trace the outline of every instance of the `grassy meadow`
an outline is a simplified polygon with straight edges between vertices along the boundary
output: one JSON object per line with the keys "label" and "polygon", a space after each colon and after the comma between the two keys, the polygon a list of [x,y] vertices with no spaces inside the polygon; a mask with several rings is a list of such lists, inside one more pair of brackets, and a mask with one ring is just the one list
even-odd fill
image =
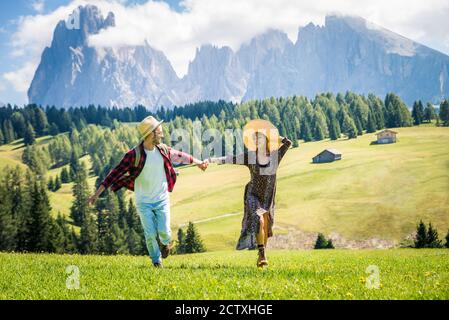
{"label": "grassy meadow", "polygon": [[[243,210],[243,189],[249,178],[247,167],[235,165],[211,165],[205,173],[193,167],[181,169],[175,189],[171,196],[173,233],[190,221],[195,222],[208,251],[201,254],[173,256],[164,261],[164,269],[154,269],[147,257],[0,253],[0,299],[449,299],[449,249],[331,250],[268,250],[270,266],[264,270],[255,268],[256,251],[234,251],[240,228]],[[398,143],[387,145],[374,145],[375,135],[367,134],[352,140],[324,141],[304,143],[288,152],[281,163],[278,173],[275,224],[275,234],[285,234],[292,230],[310,232],[337,233],[346,239],[354,240],[378,238],[398,243],[413,232],[419,220],[431,221],[443,238],[449,227],[449,128],[422,126],[395,129],[398,133]],[[54,216],[59,212],[68,217],[72,200],[72,184],[68,183],[56,192],[49,192]],[[0,146],[0,170],[7,166],[23,165],[21,159],[23,144],[18,141],[10,145]],[[335,148],[343,153],[342,161],[324,164],[311,164],[312,157],[326,148]],[[68,289],[66,284],[71,275],[65,272],[70,264],[79,268],[79,289]],[[366,270],[371,265],[379,269],[379,288],[370,289],[365,286],[371,274]],[[38,139],[39,144],[44,145],[50,141],[51,136]],[[49,170],[49,176],[55,177],[63,168]],[[93,189],[96,177],[90,175],[89,183]],[[87,156],[82,159],[89,167],[91,159]]]}
{"label": "grassy meadow", "polygon": [[[374,134],[367,134],[351,140],[343,139],[335,141],[326,140],[315,142],[303,143],[297,148],[290,149],[281,163],[278,173],[275,222],[276,234],[286,233],[290,229],[308,232],[337,233],[348,240],[373,239],[385,239],[397,244],[413,232],[419,219],[432,222],[440,232],[440,236],[444,236],[449,228],[449,128],[425,125],[420,127],[398,128],[398,143],[388,145],[373,145]],[[243,210],[243,194],[245,185],[249,179],[249,173],[246,167],[237,165],[220,165],[211,164],[205,173],[194,167],[181,168],[175,190],[171,195],[173,232],[190,221],[195,221],[208,250],[228,250],[234,247],[239,234]],[[61,190],[49,193],[54,216],[59,212],[68,217],[72,200],[72,184],[62,184]],[[0,147],[0,167],[19,165],[25,167],[20,161],[24,146],[18,141],[12,144]],[[312,157],[326,148],[334,148],[342,152],[342,160],[324,164],[311,164]],[[63,168],[49,170],[49,176],[57,176]],[[44,137],[37,140],[42,145],[48,143],[52,137]],[[89,183],[93,189],[96,177],[90,176]],[[82,160],[90,167],[90,159],[87,155]]]}
{"label": "grassy meadow", "polygon": [[[270,266],[266,269],[255,268],[256,251],[223,251],[170,257],[164,261],[164,269],[156,269],[152,267],[148,258],[124,256],[94,256],[39,254],[0,254],[0,299],[449,299],[449,250],[439,249],[394,249],[390,250],[303,250],[287,251],[279,250],[269,252]],[[369,282],[374,275],[366,270],[370,266],[377,266],[379,282]],[[67,270],[67,266],[77,266],[79,288],[74,280],[75,273],[72,269]]]}

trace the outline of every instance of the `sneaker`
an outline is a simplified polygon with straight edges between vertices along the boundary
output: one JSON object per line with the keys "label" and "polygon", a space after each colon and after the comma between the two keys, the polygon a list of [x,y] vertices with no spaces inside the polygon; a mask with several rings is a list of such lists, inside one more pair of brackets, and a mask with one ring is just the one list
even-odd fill
{"label": "sneaker", "polygon": [[264,248],[260,248],[258,254],[257,267],[261,267],[268,266],[268,262],[265,256],[265,252]]}
{"label": "sneaker", "polygon": [[161,262],[155,262],[157,263],[153,263],[153,266],[156,268],[163,268],[163,266]]}
{"label": "sneaker", "polygon": [[160,249],[162,258],[164,258],[164,259],[168,257],[170,252],[170,246],[168,245],[161,245]]}

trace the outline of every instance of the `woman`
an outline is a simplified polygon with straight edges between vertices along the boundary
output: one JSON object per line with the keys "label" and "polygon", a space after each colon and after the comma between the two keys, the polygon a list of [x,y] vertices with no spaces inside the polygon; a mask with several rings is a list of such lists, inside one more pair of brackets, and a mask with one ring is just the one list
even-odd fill
{"label": "woman", "polygon": [[237,246],[237,250],[258,248],[258,255],[257,266],[262,267],[267,266],[268,262],[265,253],[268,238],[273,235],[272,229],[274,221],[274,217],[276,186],[276,171],[281,160],[292,143],[288,138],[278,137],[277,130],[270,122],[263,120],[253,120],[248,123],[243,130],[244,142],[248,149],[244,154],[237,156],[228,156],[216,158],[211,158],[209,162],[221,164],[229,163],[236,164],[243,164],[249,168],[251,176],[251,181],[245,186],[244,203],[244,214],[241,233]]}

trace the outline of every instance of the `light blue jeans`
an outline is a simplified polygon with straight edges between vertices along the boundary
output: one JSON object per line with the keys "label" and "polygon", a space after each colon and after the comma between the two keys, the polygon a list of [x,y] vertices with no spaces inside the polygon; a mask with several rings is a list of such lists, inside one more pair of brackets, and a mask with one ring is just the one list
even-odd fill
{"label": "light blue jeans", "polygon": [[171,240],[170,217],[170,201],[168,197],[166,200],[162,200],[154,203],[135,203],[139,213],[144,232],[147,247],[149,255],[153,263],[161,262],[161,254],[157,240],[157,235],[159,235],[160,242],[164,245],[169,245]]}

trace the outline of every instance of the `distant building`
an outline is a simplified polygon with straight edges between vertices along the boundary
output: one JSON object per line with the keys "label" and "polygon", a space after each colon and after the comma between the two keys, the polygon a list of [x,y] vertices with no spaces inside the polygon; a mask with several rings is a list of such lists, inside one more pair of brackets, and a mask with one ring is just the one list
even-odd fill
{"label": "distant building", "polygon": [[342,156],[341,152],[335,149],[326,149],[314,157],[313,158],[313,163],[319,163],[332,162],[337,160],[341,160]]}
{"label": "distant building", "polygon": [[377,138],[377,142],[378,144],[382,144],[395,143],[397,139],[396,138],[397,132],[387,129],[384,130],[376,134]]}

